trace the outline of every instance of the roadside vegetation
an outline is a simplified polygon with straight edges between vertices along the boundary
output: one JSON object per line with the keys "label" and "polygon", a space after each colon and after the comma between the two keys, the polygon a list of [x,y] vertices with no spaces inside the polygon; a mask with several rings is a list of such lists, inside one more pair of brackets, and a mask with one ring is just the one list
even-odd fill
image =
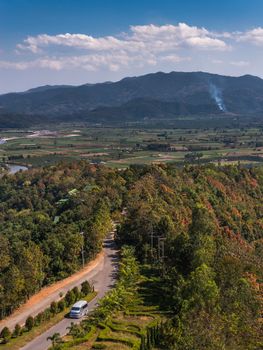
{"label": "roadside vegetation", "polygon": [[83,248],[85,262],[91,261],[101,249],[103,239],[112,227],[111,215],[121,204],[120,195],[123,181],[118,173],[106,168],[98,168],[85,162],[64,164],[17,174],[13,176],[3,176],[0,181],[0,319],[8,316],[16,308],[44,286],[66,277],[82,267],[82,250]]}
{"label": "roadside vegetation", "polygon": [[164,315],[159,308],[159,305],[154,303],[153,292],[153,288],[149,289],[148,284],[155,285],[159,278],[153,277],[149,273],[145,273],[148,268],[145,268],[143,275],[139,263],[135,258],[134,247],[124,246],[121,250],[120,256],[119,278],[115,288],[111,291],[100,301],[99,306],[88,318],[82,321],[80,325],[73,324],[69,329],[68,335],[62,339],[57,333],[51,339],[53,344],[51,349],[55,350],[74,349],[131,349],[144,350],[152,348],[152,346],[157,345]]}
{"label": "roadside vegetation", "polygon": [[65,296],[60,299],[59,301],[55,301],[50,304],[50,307],[41,312],[34,317],[30,316],[26,319],[26,321],[24,325],[17,324],[13,331],[12,331],[6,327],[3,328],[0,334],[0,350],[14,350],[19,349],[35,338],[42,333],[47,330],[67,316],[73,303],[81,299],[87,300],[88,302],[92,300],[97,294],[90,285],[88,281],[82,282],[81,289],[76,287],[68,291]]}

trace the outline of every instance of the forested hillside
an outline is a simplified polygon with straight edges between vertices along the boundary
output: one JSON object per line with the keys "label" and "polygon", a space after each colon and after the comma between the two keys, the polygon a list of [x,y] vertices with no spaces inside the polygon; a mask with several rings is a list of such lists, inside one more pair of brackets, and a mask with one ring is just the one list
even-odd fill
{"label": "forested hillside", "polygon": [[[260,349],[262,345],[262,329],[263,293],[262,289],[263,265],[263,207],[262,203],[263,187],[263,168],[249,170],[232,167],[218,169],[212,166],[206,167],[191,167],[180,170],[170,167],[159,166],[138,171],[128,170],[127,174],[130,188],[127,200],[127,218],[119,233],[119,242],[134,245],[141,262],[153,262],[159,266],[162,277],[159,287],[159,301],[163,308],[171,312],[171,316],[166,323],[161,335],[160,348],[167,349],[189,350],[218,349]],[[158,237],[164,237],[164,249],[158,245]],[[152,243],[151,247],[151,234],[153,234]]]}
{"label": "forested hillside", "polygon": [[[43,123],[43,119],[38,116],[32,115],[34,116],[30,116],[18,113],[8,112],[0,108],[0,124],[1,128],[21,128],[23,129],[31,127],[34,125]],[[46,118],[45,122],[48,122],[48,118]]]}
{"label": "forested hillside", "polygon": [[[84,243],[85,258],[88,262],[101,248],[102,240],[111,226],[110,211],[119,207],[120,203],[119,193],[121,193],[122,180],[116,172],[106,168],[96,168],[83,162],[72,164],[62,165],[17,174],[13,176],[3,176],[0,180],[0,316],[3,317],[7,315],[22,302],[45,285],[67,276],[80,268],[81,264],[81,250]],[[84,231],[84,235],[79,234]]]}
{"label": "forested hillside", "polygon": [[[223,167],[209,166],[187,166],[181,170],[172,165],[133,166],[121,171],[101,166],[90,165],[85,162],[76,162],[20,173],[13,176],[3,176],[0,181],[0,258],[1,312],[3,316],[11,312],[12,307],[16,306],[44,285],[71,273],[80,267],[81,249],[84,240],[86,259],[90,259],[100,248],[102,239],[110,226],[110,216],[117,213],[125,207],[127,212],[118,230],[117,241],[120,245],[126,244],[134,246],[139,261],[143,264],[152,265],[154,272],[159,271],[158,302],[162,310],[168,311],[165,323],[161,329],[159,347],[165,349],[191,350],[216,349],[237,350],[260,349],[263,303],[262,293],[263,261],[263,168],[248,169],[234,166]],[[158,237],[163,245],[158,247]],[[85,236],[79,235],[82,230]]]}
{"label": "forested hillside", "polygon": [[0,96],[0,108],[12,113],[12,122],[8,122],[4,117],[0,118],[4,122],[3,127],[11,127],[17,121],[16,127],[20,127],[20,120],[25,118],[26,124],[32,125],[50,122],[63,121],[82,121],[100,123],[106,123],[149,120],[175,120],[179,118],[205,116],[208,120],[226,114],[230,120],[238,116],[242,119],[262,120],[263,104],[263,80],[258,77],[247,75],[236,77],[226,76],[201,72],[172,72],[168,73],[158,72],[136,77],[128,77],[116,82],[109,82],[94,84],[86,84],[79,86],[44,86],[21,93],[11,93]]}

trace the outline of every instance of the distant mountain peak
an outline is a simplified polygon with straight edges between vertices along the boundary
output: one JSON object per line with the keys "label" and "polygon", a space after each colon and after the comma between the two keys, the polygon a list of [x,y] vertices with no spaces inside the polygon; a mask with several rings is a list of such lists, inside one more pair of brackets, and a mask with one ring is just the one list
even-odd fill
{"label": "distant mountain peak", "polygon": [[128,77],[116,82],[108,82],[93,84],[86,84],[78,86],[64,85],[47,85],[32,89],[22,93],[5,94],[0,96],[0,107],[9,113],[17,113],[30,116],[34,115],[46,117],[47,116],[53,119],[66,120],[82,119],[102,120],[111,119],[114,115],[121,120],[125,120],[125,118],[137,120],[144,117],[157,119],[174,118],[179,115],[215,115],[225,113],[232,115],[263,115],[263,79],[248,74],[239,77],[227,76],[200,71],[192,72],[177,72],[173,71],[168,73],[161,72],[151,73],[141,76]]}
{"label": "distant mountain peak", "polygon": [[45,91],[50,90],[61,88],[70,88],[74,86],[71,85],[44,85],[42,86],[37,87],[33,88],[32,88],[22,93],[34,93],[41,92]]}

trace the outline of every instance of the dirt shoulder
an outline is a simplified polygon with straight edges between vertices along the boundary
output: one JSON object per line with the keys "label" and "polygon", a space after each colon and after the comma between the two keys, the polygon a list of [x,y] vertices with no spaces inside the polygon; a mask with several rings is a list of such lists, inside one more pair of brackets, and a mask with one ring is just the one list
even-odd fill
{"label": "dirt shoulder", "polygon": [[92,275],[97,273],[98,270],[103,268],[104,256],[105,253],[104,250],[98,254],[95,259],[88,263],[83,269],[64,279],[42,289],[34,295],[11,315],[7,318],[1,321],[0,322],[0,329],[6,326],[13,329],[17,322],[18,324],[23,325],[27,317],[31,315],[34,316],[48,307],[52,301],[60,300],[60,293],[64,294],[75,286],[79,286],[84,280],[88,279],[89,281],[92,280]]}

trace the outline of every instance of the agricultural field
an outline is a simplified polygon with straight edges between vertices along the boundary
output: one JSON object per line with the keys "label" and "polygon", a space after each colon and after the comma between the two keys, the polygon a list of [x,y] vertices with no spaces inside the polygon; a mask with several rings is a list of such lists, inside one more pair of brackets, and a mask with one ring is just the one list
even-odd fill
{"label": "agricultural field", "polygon": [[204,163],[209,162],[231,163],[257,164],[263,162],[263,128],[255,128],[227,129],[222,128],[206,129],[195,129],[159,128],[134,126],[113,128],[109,127],[77,125],[62,125],[50,130],[8,130],[0,131],[0,161],[31,166],[43,166],[65,160],[85,159],[90,162],[97,163],[104,163],[111,167],[124,168],[132,164],[143,164],[175,162],[179,165],[186,162]]}

